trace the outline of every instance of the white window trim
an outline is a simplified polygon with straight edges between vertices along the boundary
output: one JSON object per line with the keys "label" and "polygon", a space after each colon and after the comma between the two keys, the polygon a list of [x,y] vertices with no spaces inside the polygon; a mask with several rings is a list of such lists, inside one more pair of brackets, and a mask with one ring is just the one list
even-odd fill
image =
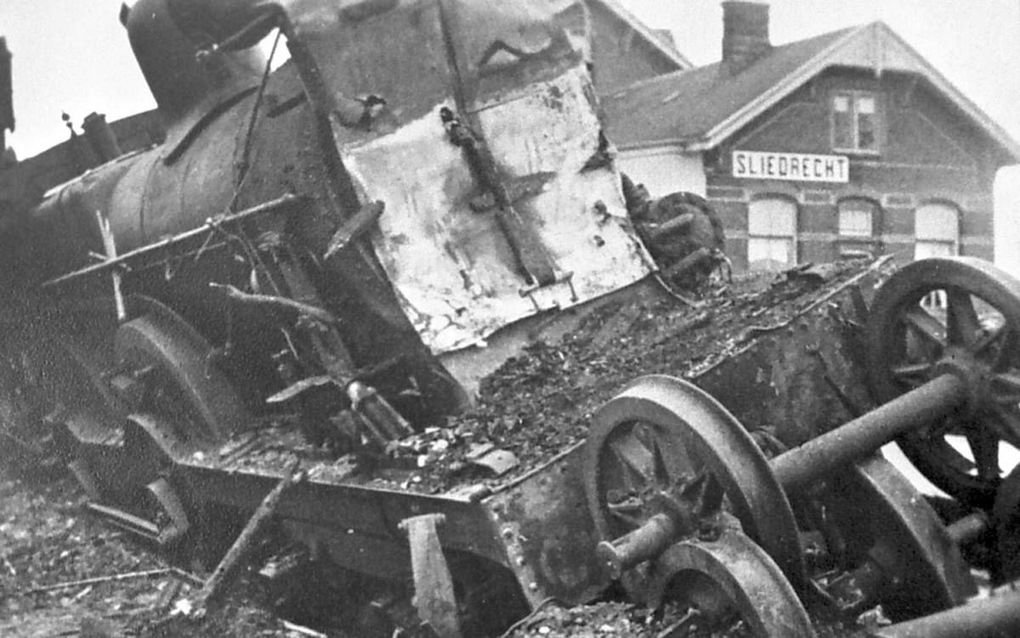
{"label": "white window trim", "polygon": [[[792,260],[791,266],[799,263],[799,216],[800,210],[799,205],[795,200],[783,195],[770,195],[766,194],[758,197],[748,203],[747,212],[747,244],[746,253],[748,270],[751,270],[750,247],[751,241],[757,239],[789,241]],[[750,215],[754,204],[763,200],[781,200],[793,206],[793,229],[791,235],[779,234],[759,234],[751,231]]]}
{"label": "white window trim", "polygon": [[[828,105],[830,130],[830,145],[833,151],[856,155],[879,156],[884,144],[884,114],[879,97],[879,93],[875,91],[863,90],[837,89],[830,94]],[[875,149],[863,149],[856,146],[859,140],[857,109],[857,101],[859,97],[871,97],[875,103]],[[852,136],[854,141],[854,147],[841,147],[836,145],[836,122],[835,99],[839,96],[847,96],[850,100]]]}

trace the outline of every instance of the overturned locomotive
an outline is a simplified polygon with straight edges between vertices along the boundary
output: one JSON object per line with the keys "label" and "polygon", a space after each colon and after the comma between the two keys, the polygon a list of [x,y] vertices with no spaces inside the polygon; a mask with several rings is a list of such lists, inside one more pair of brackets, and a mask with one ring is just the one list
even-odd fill
{"label": "overturned locomotive", "polygon": [[[1016,405],[1012,354],[1020,288],[982,264],[950,261],[910,271],[876,301],[878,330],[869,338],[872,376],[884,399],[911,395],[890,410],[838,429],[844,449],[819,434],[867,411],[858,331],[883,266],[843,275],[768,326],[752,325],[711,354],[646,370],[687,375],[752,424],[779,427],[754,439],[719,403],[677,379],[654,376],[636,381],[591,415],[584,404],[565,406],[593,424],[589,438],[548,447],[535,464],[516,468],[509,452],[478,444],[463,457],[489,474],[416,488],[408,468],[388,463],[400,442],[424,435],[470,405],[479,381],[535,340],[562,337],[620,302],[644,303],[661,293],[659,270],[686,276],[720,260],[721,231],[701,202],[686,194],[651,203],[616,170],[591,83],[584,5],[566,0],[485,3],[462,0],[138,1],[123,16],[132,46],[166,123],[166,141],[157,147],[115,157],[12,213],[4,226],[4,266],[13,305],[7,309],[3,387],[11,439],[65,461],[89,495],[93,512],[164,545],[193,551],[223,511],[249,512],[295,462],[310,474],[278,508],[282,530],[316,556],[383,583],[362,593],[376,617],[361,620],[383,636],[408,623],[407,580],[414,583],[414,616],[442,636],[495,634],[551,596],[569,603],[590,601],[616,580],[632,598],[656,605],[672,595],[699,602],[722,597],[761,635],[812,635],[801,599],[815,597],[852,612],[881,599],[904,618],[963,603],[974,589],[953,534],[882,459],[870,459],[802,499],[797,490],[928,419],[983,415],[983,401]],[[937,437],[915,437],[912,455],[939,469],[944,488],[982,506],[995,500],[1001,472],[984,451],[969,468]],[[976,417],[961,426],[982,433],[975,447],[1013,438],[1009,425],[987,428]],[[918,303],[935,290],[948,290],[948,313],[920,314]],[[766,461],[758,447],[794,447],[810,440],[822,443]],[[701,575],[694,594],[675,591],[692,571]],[[885,515],[881,521],[860,521],[868,507]],[[819,408],[812,420],[797,412],[808,402]],[[267,59],[256,45],[268,35],[273,45]],[[272,63],[284,39],[290,60]],[[738,562],[749,583],[729,577]]]}

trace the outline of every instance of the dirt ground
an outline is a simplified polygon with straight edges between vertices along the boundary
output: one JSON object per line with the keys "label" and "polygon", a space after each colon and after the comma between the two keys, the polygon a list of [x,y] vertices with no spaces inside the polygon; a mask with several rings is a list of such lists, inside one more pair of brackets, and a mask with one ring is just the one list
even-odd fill
{"label": "dirt ground", "polygon": [[[192,637],[225,638],[271,637],[300,638],[309,635],[288,627],[274,615],[260,587],[250,576],[244,578],[231,589],[225,604],[197,622],[173,611],[175,604],[193,597],[197,589],[168,573],[38,591],[49,586],[122,574],[131,575],[168,568],[157,553],[83,512],[85,497],[69,477],[28,476],[0,465],[0,636],[7,638],[43,638],[56,637],[117,638],[130,636],[160,638]],[[664,617],[649,618],[645,611],[622,603],[609,602],[566,609],[549,604],[522,621],[509,635],[518,638],[555,638],[592,636],[625,636],[638,638],[727,636],[733,638],[749,636],[745,628],[736,623],[728,632],[714,634],[698,627],[697,617],[685,617],[682,610],[668,610]],[[865,635],[835,624],[819,623],[819,635],[823,638]],[[347,638],[333,631],[327,635]]]}
{"label": "dirt ground", "polygon": [[[132,541],[127,535],[93,518],[83,510],[86,498],[69,476],[12,469],[0,459],[0,636],[10,638],[81,636],[85,638],[206,636],[220,638],[299,635],[288,630],[260,604],[257,587],[246,581],[233,588],[222,610],[197,623],[180,616],[169,616],[174,604],[195,593],[195,588],[165,571],[169,567],[154,550]],[[129,578],[89,584],[88,580],[126,574]],[[50,589],[45,588],[70,583],[74,585]]]}

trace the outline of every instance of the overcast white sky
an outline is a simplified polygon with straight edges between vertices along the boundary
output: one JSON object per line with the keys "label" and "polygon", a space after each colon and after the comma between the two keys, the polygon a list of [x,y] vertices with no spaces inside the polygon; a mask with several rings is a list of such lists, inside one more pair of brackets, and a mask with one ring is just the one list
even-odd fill
{"label": "overcast white sky", "polygon": [[[31,156],[66,137],[59,113],[66,111],[78,122],[91,111],[106,113],[111,120],[153,107],[153,102],[132,57],[123,29],[117,19],[121,0],[0,0],[0,35],[5,36],[13,53],[16,130],[8,139],[21,158]],[[1020,0],[771,0],[771,41],[780,44],[852,25],[881,20],[888,24],[1016,139],[1020,139]],[[711,63],[721,56],[721,6],[719,0],[620,0],[626,7],[652,27],[673,29],[680,51],[696,64]],[[1011,223],[999,225],[998,260],[1020,274],[1020,227],[1015,221],[1020,211],[1020,167],[1003,171],[997,193],[997,217]]]}

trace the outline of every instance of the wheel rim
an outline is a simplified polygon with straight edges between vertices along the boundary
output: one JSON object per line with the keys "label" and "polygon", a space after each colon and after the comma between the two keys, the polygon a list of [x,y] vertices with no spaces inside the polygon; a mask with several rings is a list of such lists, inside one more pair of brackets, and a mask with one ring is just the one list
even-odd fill
{"label": "wheel rim", "polygon": [[123,324],[116,335],[116,353],[126,374],[135,377],[141,385],[140,391],[134,392],[130,411],[151,415],[171,430],[174,437],[190,447],[202,447],[221,440],[242,426],[247,419],[247,411],[230,381],[209,362],[211,349],[207,343],[199,343],[186,331],[161,317],[147,315]]}
{"label": "wheel rim", "polygon": [[886,575],[881,600],[884,608],[896,618],[913,618],[964,603],[976,590],[970,569],[939,517],[926,500],[890,462],[877,454],[827,479],[825,486],[813,496],[815,503],[828,513],[845,543],[843,570],[852,570],[871,556],[883,556],[893,565],[883,565],[883,569],[895,571]]}
{"label": "wheel rim", "polygon": [[789,582],[769,555],[743,534],[735,530],[724,530],[718,538],[711,541],[681,541],[667,549],[654,563],[653,605],[657,606],[667,599],[678,599],[701,612],[712,624],[728,625],[727,618],[738,617],[756,638],[783,636],[794,638],[807,638],[815,636],[810,619]]}
{"label": "wheel rim", "polygon": [[901,438],[900,443],[906,455],[928,479],[948,493],[974,506],[990,506],[1001,477],[1012,468],[1003,466],[1002,458],[1020,453],[1020,283],[988,263],[968,258],[943,258],[917,261],[898,271],[877,293],[868,326],[869,377],[873,391],[880,401],[887,401],[934,378],[948,367],[963,371],[972,390],[968,407]]}
{"label": "wheel rim", "polygon": [[[768,463],[744,428],[712,397],[685,381],[655,374],[636,380],[596,412],[586,445],[584,467],[586,491],[595,526],[603,540],[613,540],[641,525],[661,509],[663,500],[700,518],[711,517],[723,506],[739,518],[746,533],[771,555],[797,588],[805,583],[804,566],[794,517],[786,497],[768,467]],[[632,596],[642,597],[645,577],[640,571],[620,581]]]}
{"label": "wheel rim", "polygon": [[56,425],[62,425],[76,441],[91,443],[114,443],[120,436],[120,416],[123,412],[123,407],[109,390],[103,375],[105,368],[100,355],[67,339],[59,339],[35,354],[41,366],[39,384],[42,388],[42,418]]}

